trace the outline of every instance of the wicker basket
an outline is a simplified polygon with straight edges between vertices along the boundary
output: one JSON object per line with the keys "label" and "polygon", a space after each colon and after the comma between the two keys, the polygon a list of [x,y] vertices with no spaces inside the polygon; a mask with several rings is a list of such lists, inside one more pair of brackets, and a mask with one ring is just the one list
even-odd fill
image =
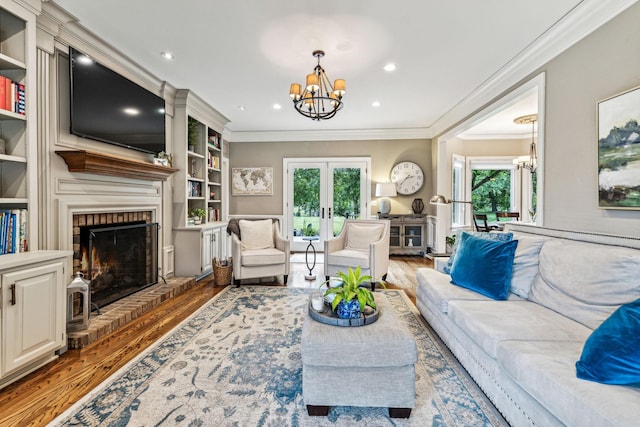
{"label": "wicker basket", "polygon": [[213,257],[212,266],[213,264],[214,284],[217,286],[225,286],[231,284],[232,274],[232,261],[230,257],[227,264],[228,265],[222,265],[218,259],[214,258]]}

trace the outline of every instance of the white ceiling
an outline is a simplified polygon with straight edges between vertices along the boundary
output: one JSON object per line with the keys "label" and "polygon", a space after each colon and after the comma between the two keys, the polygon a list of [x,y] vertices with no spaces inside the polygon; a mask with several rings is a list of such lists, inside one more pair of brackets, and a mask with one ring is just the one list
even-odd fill
{"label": "white ceiling", "polygon": [[[305,0],[153,0],[105,0],[98,2],[82,0],[54,0],[57,4],[77,18],[81,24],[158,77],[175,87],[191,89],[230,120],[227,130],[236,137],[243,133],[292,131],[369,130],[400,132],[417,129],[431,137],[430,129],[450,127],[456,117],[466,112],[460,107],[516,60],[523,57],[547,35],[571,20],[571,16],[599,1],[579,0],[457,0],[453,1],[431,0],[326,0],[321,2]],[[316,62],[311,54],[316,48],[327,51],[321,62],[331,79],[344,78],[348,83],[344,109],[333,119],[321,122],[312,121],[294,112],[288,93],[290,82],[303,83],[305,75],[311,72]],[[501,125],[512,122],[513,117],[509,116],[481,133],[498,133]],[[175,59],[169,62],[161,57],[163,50],[175,53]],[[390,74],[382,67],[391,61],[398,68]],[[279,111],[273,108],[275,103],[283,105]],[[372,107],[374,101],[380,102],[380,107]]]}

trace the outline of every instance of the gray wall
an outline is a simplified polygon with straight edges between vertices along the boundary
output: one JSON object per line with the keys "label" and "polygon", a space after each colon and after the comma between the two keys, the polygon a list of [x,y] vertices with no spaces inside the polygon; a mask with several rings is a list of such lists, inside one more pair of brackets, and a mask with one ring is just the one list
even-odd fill
{"label": "gray wall", "polygon": [[[231,142],[230,147],[230,168],[239,167],[274,167],[274,196],[229,196],[229,214],[250,214],[281,215],[283,206],[283,174],[282,167],[284,158],[315,158],[359,156],[371,158],[372,169],[371,173],[372,183],[371,194],[375,201],[375,183],[388,181],[391,168],[398,162],[408,160],[418,163],[424,171],[426,183],[418,193],[410,196],[399,196],[391,199],[391,213],[410,213],[413,198],[422,198],[425,203],[425,213],[435,212],[427,202],[434,193],[435,186],[432,179],[431,140],[423,139],[421,140],[388,140],[354,141],[304,142]],[[375,214],[377,208],[373,207],[370,213]]]}
{"label": "gray wall", "polygon": [[640,3],[635,5],[547,64],[543,69],[546,73],[545,184],[545,227],[602,232],[624,235],[640,236],[640,211],[602,209],[598,208],[597,193],[597,137],[596,106],[597,102],[634,87],[640,85],[640,56],[638,52],[640,41]]}

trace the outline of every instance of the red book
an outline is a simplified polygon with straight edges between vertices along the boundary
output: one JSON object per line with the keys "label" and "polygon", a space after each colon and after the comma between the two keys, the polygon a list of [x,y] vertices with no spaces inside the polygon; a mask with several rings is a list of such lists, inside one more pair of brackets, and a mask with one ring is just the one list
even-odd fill
{"label": "red book", "polygon": [[5,83],[6,77],[2,76],[0,76],[0,109],[6,110],[7,109],[6,104],[6,90]]}

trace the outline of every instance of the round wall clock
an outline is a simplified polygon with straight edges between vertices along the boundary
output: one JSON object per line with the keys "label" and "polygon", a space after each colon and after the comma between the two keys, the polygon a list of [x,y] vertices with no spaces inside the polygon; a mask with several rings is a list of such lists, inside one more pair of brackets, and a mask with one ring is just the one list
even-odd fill
{"label": "round wall clock", "polygon": [[421,189],[424,184],[424,173],[418,164],[408,161],[397,163],[392,169],[390,175],[391,181],[396,184],[396,189],[399,194],[406,195],[410,195],[415,193]]}

